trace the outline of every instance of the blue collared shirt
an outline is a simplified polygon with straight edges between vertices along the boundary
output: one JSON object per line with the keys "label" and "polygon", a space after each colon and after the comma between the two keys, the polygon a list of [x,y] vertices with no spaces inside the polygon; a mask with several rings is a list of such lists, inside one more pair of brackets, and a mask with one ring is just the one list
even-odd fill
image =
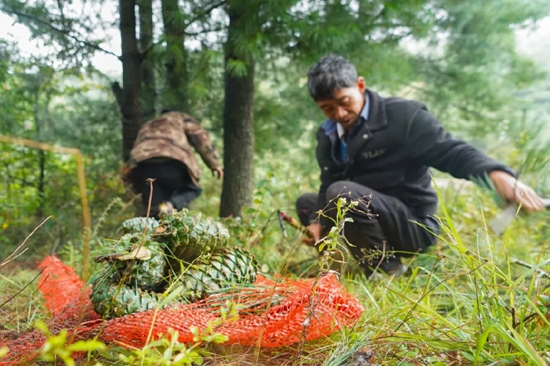
{"label": "blue collared shirt", "polygon": [[[370,103],[369,98],[367,93],[365,91],[365,103],[359,115],[359,119],[345,139],[342,138],[345,132],[342,126],[336,122],[330,119],[327,119],[322,126],[327,136],[334,134],[337,136],[337,142],[340,148],[340,155],[343,161],[343,162],[347,162],[349,158],[347,151],[347,146],[349,142],[353,139],[363,124],[368,120],[370,107]],[[337,160],[334,155],[332,159]]]}

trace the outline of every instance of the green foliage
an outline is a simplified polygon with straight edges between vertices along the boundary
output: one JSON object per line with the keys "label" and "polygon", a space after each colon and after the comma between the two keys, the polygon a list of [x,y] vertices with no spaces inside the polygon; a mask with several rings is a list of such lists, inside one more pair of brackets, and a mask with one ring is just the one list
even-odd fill
{"label": "green foliage", "polygon": [[85,352],[91,352],[100,351],[106,349],[105,344],[96,340],[82,340],[71,343],[67,343],[68,339],[68,334],[66,330],[62,330],[56,335],[51,333],[46,324],[41,321],[37,321],[34,326],[47,337],[46,341],[40,351],[40,360],[50,362],[54,362],[59,359],[63,361],[65,365],[70,366],[76,365],[75,361],[73,358],[76,353]]}
{"label": "green foliage", "polygon": [[221,136],[223,122],[222,118],[223,100],[224,96],[219,90],[223,90],[223,76],[224,68],[223,53],[212,49],[204,49],[189,53],[188,57],[189,79],[188,85],[189,95],[189,113],[199,120],[203,126],[213,134],[213,139],[216,146],[217,141]]}
{"label": "green foliage", "polygon": [[185,344],[178,342],[178,331],[170,331],[169,339],[163,337],[150,343],[142,349],[137,350],[129,355],[120,354],[119,357],[124,365],[160,365],[167,366],[190,365],[203,365],[203,356],[209,354],[201,349],[188,348]]}
{"label": "green foliage", "polygon": [[227,63],[227,69],[230,74],[240,78],[246,76],[247,72],[247,67],[246,63],[240,60],[234,59],[229,59]]}
{"label": "green foliage", "polygon": [[[57,71],[45,61],[23,59],[15,51],[6,62],[8,72],[0,101],[0,109],[6,122],[1,125],[0,133],[64,146],[80,148],[84,152],[89,198],[92,208],[104,209],[106,202],[123,191],[116,175],[118,164],[116,157],[119,153],[120,136],[112,131],[118,127],[113,101],[102,93],[105,89],[101,79],[93,74],[83,74],[74,69],[64,69]],[[0,191],[0,205],[7,209],[0,212],[0,226],[3,230],[1,257],[5,257],[36,227],[46,218],[51,217],[31,240],[36,243],[27,254],[43,250],[46,242],[52,251],[66,244],[79,244],[80,220],[82,216],[77,186],[76,165],[71,156],[47,152],[10,144],[2,143],[2,164],[0,168],[0,176],[5,183]]]}
{"label": "green foliage", "polygon": [[12,16],[21,24],[25,25],[32,34],[32,38],[38,40],[43,49],[44,58],[58,60],[60,65],[67,67],[85,68],[91,64],[89,60],[100,47],[104,39],[97,37],[96,29],[102,29],[107,25],[100,16],[95,16],[96,9],[101,7],[101,2],[95,3],[84,12],[81,4],[66,3],[62,4],[54,1],[38,1],[28,2],[16,0],[7,0],[0,2],[0,11]]}
{"label": "green foliage", "polygon": [[[518,107],[513,95],[514,91],[529,85],[543,76],[532,60],[518,54],[516,50],[514,31],[522,27],[529,21],[535,21],[547,15],[550,9],[547,3],[540,2],[526,3],[512,0],[503,2],[497,1],[479,2],[475,1],[451,2],[444,8],[445,14],[435,27],[444,37],[436,34],[431,40],[431,45],[415,62],[423,76],[420,96],[426,99],[442,120],[447,121],[451,128],[459,128],[469,135],[475,137],[484,136],[496,129],[501,120],[510,116]],[[502,110],[509,103],[511,108]]]}

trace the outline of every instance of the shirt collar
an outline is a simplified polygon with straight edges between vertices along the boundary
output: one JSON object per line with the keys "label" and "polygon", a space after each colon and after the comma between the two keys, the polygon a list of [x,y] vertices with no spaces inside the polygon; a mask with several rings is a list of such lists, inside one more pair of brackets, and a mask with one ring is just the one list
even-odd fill
{"label": "shirt collar", "polygon": [[367,92],[365,91],[364,95],[365,97],[365,103],[360,113],[359,117],[363,119],[365,121],[367,121],[369,117],[370,103],[369,96]]}
{"label": "shirt collar", "polygon": [[346,132],[342,126],[338,123],[336,123],[336,128],[338,133],[338,137],[341,139],[342,137]]}

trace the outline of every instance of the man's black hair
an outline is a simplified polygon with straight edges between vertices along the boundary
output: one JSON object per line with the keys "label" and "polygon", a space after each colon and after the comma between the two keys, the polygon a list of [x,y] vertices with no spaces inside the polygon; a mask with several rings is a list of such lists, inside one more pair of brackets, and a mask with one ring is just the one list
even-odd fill
{"label": "man's black hair", "polygon": [[169,108],[165,108],[167,109],[163,109],[161,112],[161,114],[163,114],[175,111],[176,110]]}
{"label": "man's black hair", "polygon": [[322,100],[333,99],[335,91],[343,88],[352,87],[357,84],[358,74],[355,67],[345,58],[341,56],[333,54],[329,54],[324,56],[315,64],[309,69],[308,76],[308,88],[311,96],[315,101]]}

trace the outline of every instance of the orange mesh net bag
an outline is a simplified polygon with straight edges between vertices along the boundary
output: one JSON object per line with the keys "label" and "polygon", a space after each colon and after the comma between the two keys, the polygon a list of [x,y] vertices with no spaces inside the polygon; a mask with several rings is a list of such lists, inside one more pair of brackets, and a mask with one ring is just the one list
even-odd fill
{"label": "orange mesh net bag", "polygon": [[65,320],[75,320],[80,316],[98,318],[94,311],[89,298],[91,290],[78,276],[71,267],[64,264],[55,256],[47,256],[40,264],[38,268],[43,270],[38,283],[38,286],[45,300],[45,305],[53,318],[59,318]]}
{"label": "orange mesh net bag", "polygon": [[[87,294],[89,290],[70,268],[54,257],[47,257],[40,266],[44,269],[40,282],[46,305],[52,316],[51,324],[55,326],[53,330],[68,329],[75,339],[90,339],[97,336],[103,342],[138,348],[145,346],[147,342],[165,335],[171,329],[179,332],[179,341],[185,343],[193,342],[193,335],[190,329],[193,325],[201,332],[221,316],[221,308],[225,306],[227,300],[234,302],[239,310],[236,320],[223,322],[215,331],[228,337],[227,344],[256,345],[262,347],[277,347],[320,338],[345,327],[353,326],[361,315],[364,309],[357,299],[347,292],[332,272],[315,279],[292,280],[286,279],[274,281],[259,275],[253,286],[245,288],[236,293],[214,295],[193,304],[177,305],[161,310],[150,310],[104,321],[94,312]],[[11,364],[30,359],[36,350],[40,348],[45,339],[34,332],[30,332],[14,340],[0,341],[0,346],[7,346],[10,350],[5,359],[0,359],[0,365],[5,360]]]}
{"label": "orange mesh net bag", "polygon": [[[54,256],[49,256],[44,259],[38,267],[42,272],[37,286],[45,299],[45,305],[51,317],[47,324],[53,334],[57,334],[63,329],[72,330],[80,323],[100,318],[95,312],[89,298],[90,289],[78,276],[71,267],[64,264]],[[4,334],[0,331],[0,348],[8,347],[9,353],[0,359],[0,365],[28,365],[35,356],[47,339],[38,329],[21,334],[15,339],[12,333]]]}

